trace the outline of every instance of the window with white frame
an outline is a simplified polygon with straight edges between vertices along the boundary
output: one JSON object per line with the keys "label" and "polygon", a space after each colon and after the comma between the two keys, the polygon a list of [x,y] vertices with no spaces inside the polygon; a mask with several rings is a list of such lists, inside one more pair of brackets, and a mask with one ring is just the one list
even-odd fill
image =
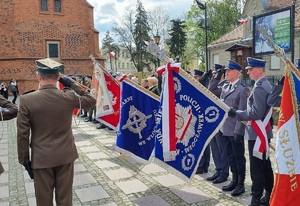
{"label": "window with white frame", "polygon": [[60,59],[60,42],[58,41],[47,41],[47,57],[49,58],[56,59]]}
{"label": "window with white frame", "polygon": [[218,54],[214,54],[213,57],[213,63],[215,64],[219,64],[219,55]]}

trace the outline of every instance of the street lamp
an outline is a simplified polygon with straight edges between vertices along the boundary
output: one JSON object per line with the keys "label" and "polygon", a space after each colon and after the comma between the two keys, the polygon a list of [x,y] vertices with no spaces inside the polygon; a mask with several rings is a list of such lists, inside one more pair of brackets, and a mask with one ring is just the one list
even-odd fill
{"label": "street lamp", "polygon": [[208,71],[208,29],[209,29],[207,17],[207,11],[206,2],[204,5],[203,3],[198,1],[199,0],[196,0],[197,5],[199,8],[200,9],[205,11],[205,15],[204,24],[205,26],[201,28],[205,29],[206,42],[205,45],[206,46],[205,48],[206,56],[205,54],[206,58],[205,63],[206,67],[206,71]]}
{"label": "street lamp", "polygon": [[[158,46],[160,42],[160,38],[161,38],[158,34],[158,31],[154,37],[154,41]],[[158,68],[160,65],[160,59],[157,58],[157,62],[158,66],[157,64]]]}

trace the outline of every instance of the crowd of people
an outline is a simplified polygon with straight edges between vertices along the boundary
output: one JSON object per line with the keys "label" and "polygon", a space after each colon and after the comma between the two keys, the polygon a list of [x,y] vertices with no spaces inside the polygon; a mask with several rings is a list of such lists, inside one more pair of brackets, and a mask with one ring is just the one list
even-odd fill
{"label": "crowd of people", "polygon": [[11,79],[8,85],[8,87],[5,82],[2,82],[1,85],[0,93],[4,98],[8,99],[9,94],[11,93],[13,96],[12,104],[16,104],[17,97],[19,93],[19,91],[17,81],[16,79]]}
{"label": "crowd of people", "polygon": [[[272,122],[268,114],[272,106],[279,106],[281,100],[280,95],[282,88],[284,77],[278,81],[276,85],[272,86],[265,76],[265,69],[266,61],[259,59],[248,57],[247,60],[248,66],[245,68],[251,80],[255,82],[251,92],[248,87],[240,81],[240,76],[242,68],[236,61],[229,60],[226,66],[214,64],[214,69],[204,72],[195,69],[194,75],[195,79],[205,86],[214,94],[230,107],[228,116],[220,130],[212,139],[209,146],[205,150],[201,159],[196,173],[200,174],[207,173],[209,165],[211,153],[215,167],[215,173],[211,176],[207,177],[207,181],[210,181],[215,184],[226,182],[231,172],[231,182],[227,185],[222,187],[222,191],[231,191],[231,196],[239,196],[245,192],[245,188],[244,184],[246,175],[245,141],[248,141],[249,160],[250,168],[250,176],[252,181],[251,192],[252,197],[250,206],[269,205],[270,198],[274,182],[273,172],[270,159],[265,151],[260,157],[254,150],[254,146],[258,136],[251,123],[253,121],[263,121],[266,117],[267,122]],[[273,135],[271,127],[266,131],[269,142]],[[300,68],[300,61],[296,60],[296,66]]]}
{"label": "crowd of people", "polygon": [[[73,80],[59,74],[59,67],[51,67],[52,63],[47,64],[43,61],[37,61],[37,76],[40,86],[37,92],[33,92],[20,96],[19,112],[15,104],[18,92],[17,81],[12,79],[8,88],[3,81],[1,85],[0,109],[3,114],[3,120],[14,118],[18,112],[17,125],[18,153],[19,161],[25,168],[30,176],[34,181],[37,205],[42,205],[46,202],[52,204],[54,186],[56,193],[56,202],[62,205],[72,205],[72,187],[74,162],[78,155],[71,131],[72,113],[74,108],[82,108],[81,115],[86,121],[98,123],[97,129],[106,127],[95,119],[96,101],[90,94],[92,75],[84,75],[78,74],[74,76],[70,75]],[[210,157],[212,156],[215,167],[215,173],[211,176],[207,177],[207,181],[217,184],[227,181],[231,172],[231,180],[229,184],[222,187],[222,191],[231,191],[231,196],[239,196],[245,192],[246,165],[245,150],[245,141],[248,141],[250,176],[252,181],[251,192],[252,197],[250,206],[269,205],[270,197],[273,188],[274,178],[270,159],[265,151],[259,158],[254,152],[254,146],[258,136],[252,126],[250,121],[261,121],[267,118],[271,107],[280,105],[280,98],[284,77],[273,87],[265,76],[265,67],[266,61],[248,57],[246,69],[250,77],[255,83],[251,90],[240,81],[242,66],[232,60],[228,60],[226,65],[215,64],[213,69],[203,72],[199,70],[195,70],[193,75],[196,80],[208,89],[230,107],[227,118],[219,131],[211,140],[210,144],[205,150],[201,159],[196,173],[200,174],[207,173],[210,165]],[[128,79],[159,96],[161,92],[161,79],[155,75],[139,80],[134,75],[128,74]],[[62,91],[56,89],[57,80],[68,89]],[[14,97],[12,104],[7,99],[7,94],[10,90]],[[271,128],[266,131],[269,141],[273,137]],[[0,161],[0,174],[4,171]],[[77,81],[83,87],[73,83]],[[55,104],[48,100],[49,98],[54,100]],[[53,145],[49,148],[48,140]],[[29,147],[32,152],[30,158]],[[113,76],[118,79],[118,74]],[[55,151],[55,157],[51,151]]]}

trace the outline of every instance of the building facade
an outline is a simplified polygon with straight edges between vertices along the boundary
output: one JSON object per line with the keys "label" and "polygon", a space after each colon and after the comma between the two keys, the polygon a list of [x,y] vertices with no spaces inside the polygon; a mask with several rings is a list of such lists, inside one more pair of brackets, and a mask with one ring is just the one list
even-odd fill
{"label": "building facade", "polygon": [[[296,58],[300,58],[300,21],[300,2],[291,0],[247,0],[244,7],[243,14],[245,21],[240,25],[233,30],[229,32],[213,42],[209,43],[209,64],[212,65],[216,63],[222,64],[226,64],[227,60],[231,59],[236,61],[244,67],[247,65],[247,57],[252,56],[253,52],[253,16],[259,15],[287,7],[293,5],[295,9],[294,20],[294,25],[292,25],[292,29],[294,36],[293,42],[294,44],[294,53],[288,52],[286,54],[292,62]],[[276,78],[284,74],[284,63],[274,54],[259,55],[258,57],[263,59],[267,61],[266,68],[266,75],[271,76]],[[248,78],[247,71],[243,70],[243,77]]]}
{"label": "building facade", "polygon": [[99,51],[99,32],[94,29],[93,8],[86,0],[70,0],[66,1],[58,0],[28,0],[24,1],[10,0],[0,1],[0,80],[6,82],[13,78],[17,79],[19,87],[20,93],[33,89],[38,89],[38,84],[35,74],[36,69],[35,60],[49,57],[64,64],[65,67],[63,73],[68,74],[74,74],[79,73],[84,74],[93,73],[93,65],[89,55],[93,55],[102,64],[104,63]]}

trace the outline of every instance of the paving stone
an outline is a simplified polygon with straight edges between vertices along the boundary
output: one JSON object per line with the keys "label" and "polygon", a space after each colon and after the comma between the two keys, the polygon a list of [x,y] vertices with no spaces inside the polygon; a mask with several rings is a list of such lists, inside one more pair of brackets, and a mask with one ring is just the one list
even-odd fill
{"label": "paving stone", "polygon": [[1,156],[4,155],[2,156],[8,155],[8,150],[6,149],[0,149],[0,156]]}
{"label": "paving stone", "polygon": [[93,201],[101,199],[110,197],[106,192],[101,186],[94,186],[96,187],[91,187],[79,189],[75,190],[75,192],[78,196],[81,202],[86,202]]}
{"label": "paving stone", "polygon": [[9,202],[2,202],[4,203],[0,203],[0,206],[9,206]]}
{"label": "paving stone", "polygon": [[90,152],[100,152],[100,149],[98,147],[94,146],[89,146],[85,147],[80,147],[79,149],[83,152],[85,153]]}
{"label": "paving stone", "polygon": [[119,166],[119,165],[112,162],[108,160],[102,160],[95,162],[95,166],[96,165],[101,169],[106,168]]}
{"label": "paving stone", "polygon": [[132,174],[127,170],[123,168],[119,168],[121,169],[111,170],[104,171],[105,174],[112,180],[122,179],[127,178],[132,176]]}
{"label": "paving stone", "polygon": [[149,195],[151,196],[147,196],[136,199],[134,202],[135,203],[138,205],[143,206],[171,206],[170,204],[163,199],[158,195]]}
{"label": "paving stone", "polygon": [[102,204],[101,206],[117,206],[117,204],[115,203],[110,203],[106,204]]}
{"label": "paving stone", "polygon": [[172,189],[172,192],[175,193],[175,194],[186,202],[190,204],[193,203],[205,201],[213,198],[211,198],[211,197],[197,188],[195,187],[189,187],[178,190]]}
{"label": "paving stone", "polygon": [[79,141],[75,142],[75,143],[77,147],[85,146],[89,146],[93,145],[93,143],[89,141]]}
{"label": "paving stone", "polygon": [[4,198],[9,197],[9,187],[7,186],[1,186],[0,189],[0,198]]}
{"label": "paving stone", "polygon": [[109,144],[112,143],[110,144],[115,143],[116,140],[111,138],[107,138],[109,139],[98,139],[99,142],[103,144]]}
{"label": "paving stone", "polygon": [[107,156],[104,152],[98,152],[94,153],[89,153],[85,155],[90,159],[94,160],[95,159],[103,159],[108,158],[108,154]]}
{"label": "paving stone", "polygon": [[4,173],[0,175],[0,184],[3,183],[7,183],[8,181],[8,174],[6,173]]}
{"label": "paving stone", "polygon": [[73,186],[76,186],[88,184],[95,183],[97,182],[93,176],[91,174],[87,173],[88,174],[82,174],[74,175]]}
{"label": "paving stone", "polygon": [[143,166],[141,166],[141,170],[147,174],[157,173],[162,172],[166,172],[166,170],[156,164],[152,163],[148,164]]}
{"label": "paving stone", "polygon": [[35,191],[34,184],[33,182],[28,182],[30,183],[25,183],[26,193],[28,194],[33,193],[34,195]]}
{"label": "paving stone", "polygon": [[178,185],[183,184],[186,182],[184,181],[178,177],[172,174],[168,174],[166,175],[156,176],[152,178],[162,185],[166,187]]}
{"label": "paving stone", "polygon": [[135,180],[131,180],[120,182],[116,182],[115,184],[126,194],[141,192],[146,191],[148,188],[145,184],[140,181],[141,180],[133,179]]}
{"label": "paving stone", "polygon": [[80,172],[88,170],[81,164],[74,164],[74,172]]}

